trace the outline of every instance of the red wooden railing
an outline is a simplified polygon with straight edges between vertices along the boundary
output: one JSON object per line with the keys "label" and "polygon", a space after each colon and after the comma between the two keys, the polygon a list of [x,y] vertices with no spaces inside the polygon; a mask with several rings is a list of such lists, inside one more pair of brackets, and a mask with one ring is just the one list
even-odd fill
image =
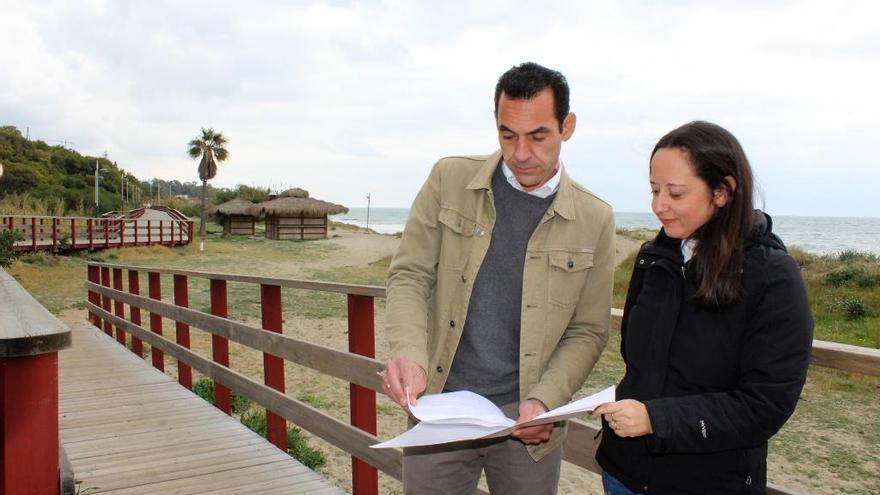
{"label": "red wooden railing", "polygon": [[[135,334],[154,340],[151,352],[153,366],[164,371],[165,352],[158,347],[165,346],[169,353],[178,348],[189,349],[189,324],[213,334],[210,362],[229,368],[229,339],[218,329],[227,318],[227,281],[248,283],[260,287],[262,324],[249,330],[270,332],[275,335],[283,335],[282,289],[291,287],[342,293],[347,294],[349,353],[370,358],[375,357],[374,310],[374,297],[384,297],[384,289],[376,287],[186,271],[90,263],[88,267],[88,284],[89,318],[92,323],[111,335],[115,325],[117,342],[126,345],[126,327],[132,338],[132,351],[142,356],[142,339],[136,339]],[[378,473],[375,464],[400,479],[400,452],[374,451],[365,447],[377,441],[376,392],[380,386],[376,373],[383,366],[372,358],[357,364],[368,367],[350,379],[350,424],[369,435],[362,437],[360,446],[342,445],[333,439],[327,439],[347,451],[361,453],[352,457],[352,476],[354,493],[367,495],[378,494]],[[285,390],[284,371],[285,358],[275,353],[263,351],[264,370],[263,383],[269,388],[283,394]],[[268,440],[282,450],[287,450],[287,422],[291,416],[272,409],[273,404],[262,404],[267,410]],[[210,283],[210,315],[189,309],[188,291],[189,281],[193,277],[209,279]],[[230,389],[236,384],[214,379],[215,405],[227,414],[231,413]],[[192,389],[192,368],[200,366],[198,361],[187,363],[177,360],[179,383],[186,388]],[[162,295],[161,284],[162,274],[173,278],[173,304],[161,303]],[[175,320],[176,340],[173,344],[162,337],[162,317]],[[149,299],[139,296],[139,274],[146,271],[149,282]],[[149,331],[139,328],[142,308],[150,311]],[[123,274],[128,271],[128,292],[123,291]],[[148,307],[150,299],[164,306],[161,312],[156,306]],[[337,373],[344,374],[351,371],[348,365],[340,367]],[[130,308],[130,318],[126,320],[124,309],[126,303]],[[338,421],[328,416],[320,421],[333,422]],[[249,389],[236,390],[250,397]],[[296,341],[288,337],[280,337],[290,341]],[[110,311],[112,299],[114,311]]]}
{"label": "red wooden railing", "polygon": [[15,251],[28,251],[69,249],[73,250],[151,245],[155,244],[174,245],[188,244],[192,241],[193,222],[186,219],[149,220],[106,218],[57,217],[12,215],[0,217],[0,230],[10,230],[19,233],[19,240],[14,243]]}
{"label": "red wooden railing", "polygon": [[[213,379],[215,406],[230,415],[230,389],[250,397],[267,409],[269,440],[281,449],[286,449],[286,423],[291,421],[352,454],[352,481],[355,494],[378,494],[377,469],[401,480],[401,453],[397,450],[373,450],[368,447],[377,441],[376,392],[381,392],[381,382],[376,373],[384,367],[375,358],[374,299],[385,297],[384,288],[358,285],[90,263],[88,267],[88,306],[92,323],[112,335],[114,324],[119,342],[126,342],[124,332],[132,335],[132,351],[142,356],[141,339],[152,344],[152,364],[163,371],[165,353],[177,358],[180,384],[191,389],[191,378],[182,378],[192,368]],[[282,335],[282,291],[285,287],[342,293],[347,295],[349,352],[328,349]],[[307,366],[350,383],[350,426],[285,395],[284,368],[285,360]],[[814,340],[812,364],[872,375],[880,375],[880,350]],[[227,318],[227,285],[229,281],[260,286],[262,323],[260,327],[247,326]],[[599,470],[593,455],[598,430],[584,421],[571,420],[563,454],[566,461],[595,472]],[[250,381],[229,370],[229,339],[263,352],[264,357],[263,384]],[[210,314],[188,309],[188,281],[191,277],[210,280]],[[189,325],[212,333],[211,359],[196,357],[189,349]],[[174,283],[174,304],[162,302],[161,275],[172,276]],[[162,336],[162,317],[175,321],[177,343],[169,341]],[[148,273],[149,298],[139,296],[139,274],[142,270]],[[116,305],[115,314],[110,312],[111,302],[130,305],[130,319],[126,320]],[[772,495],[794,494],[789,490],[771,484],[766,492]],[[150,311],[150,330],[140,327],[141,310]],[[614,309],[611,316],[612,329],[619,329],[622,311]],[[121,275],[127,269],[129,292],[122,291]]]}

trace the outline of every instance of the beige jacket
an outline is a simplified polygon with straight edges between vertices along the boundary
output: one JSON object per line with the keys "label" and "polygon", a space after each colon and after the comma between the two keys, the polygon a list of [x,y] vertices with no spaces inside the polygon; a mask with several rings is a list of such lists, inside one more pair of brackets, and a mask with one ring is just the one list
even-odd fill
{"label": "beige jacket", "polygon": [[[435,165],[412,206],[399,249],[388,271],[386,324],[393,357],[406,356],[422,366],[427,372],[427,394],[439,393],[443,389],[463,329],[474,281],[490,244],[495,217],[491,178],[502,157],[500,151],[489,156],[444,158]],[[523,276],[520,352],[520,399],[537,398],[551,409],[568,402],[585,381],[607,342],[612,287],[615,231],[611,207],[571,179],[563,172],[557,194],[528,243]],[[562,443],[564,429],[556,428],[550,441],[530,449],[536,459]]]}

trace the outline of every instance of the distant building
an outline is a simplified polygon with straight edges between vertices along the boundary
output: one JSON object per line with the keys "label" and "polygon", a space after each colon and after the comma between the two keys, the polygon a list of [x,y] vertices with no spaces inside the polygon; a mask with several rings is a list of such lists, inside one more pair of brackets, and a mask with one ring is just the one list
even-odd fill
{"label": "distant building", "polygon": [[282,193],[276,198],[268,200],[253,206],[250,212],[265,216],[267,238],[276,240],[303,239],[317,239],[329,237],[329,215],[348,212],[348,207],[308,197],[309,192],[299,188],[295,188]]}

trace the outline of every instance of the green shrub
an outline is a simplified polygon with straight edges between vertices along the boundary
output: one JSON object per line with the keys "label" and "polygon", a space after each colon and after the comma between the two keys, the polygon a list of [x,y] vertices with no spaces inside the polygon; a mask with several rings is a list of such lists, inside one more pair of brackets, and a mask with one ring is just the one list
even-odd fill
{"label": "green shrub", "polygon": [[867,273],[862,272],[855,277],[855,281],[857,285],[861,288],[872,288],[880,284],[880,275]]}
{"label": "green shrub", "polygon": [[853,250],[848,249],[848,250],[841,251],[838,255],[838,258],[841,262],[848,263],[859,261],[877,262],[880,258],[876,255],[872,253]]}
{"label": "green shrub", "polygon": [[[291,426],[287,428],[288,454],[295,458],[304,465],[314,470],[322,466],[326,463],[326,458],[322,452],[308,445],[302,435],[302,431],[298,427]],[[250,429],[263,437],[267,437],[267,420],[265,411],[256,411],[246,413],[241,416],[241,422]]]}
{"label": "green shrub", "polygon": [[17,255],[13,248],[15,242],[22,238],[22,234],[15,230],[9,230],[7,229],[0,232],[0,267],[8,267],[13,263]]}
{"label": "green shrub", "polygon": [[846,318],[850,320],[858,320],[863,318],[868,315],[868,306],[862,298],[853,296],[846,296],[835,303],[836,308],[843,313]]}
{"label": "green shrub", "polygon": [[[214,404],[213,389],[214,384],[212,380],[208,378],[202,378],[193,383],[193,392],[200,397],[209,403]],[[241,414],[250,408],[251,402],[248,398],[235,392],[232,392],[231,397],[231,404],[232,412],[236,414]]]}
{"label": "green shrub", "polygon": [[858,276],[864,272],[860,269],[846,268],[841,268],[843,269],[836,270],[827,274],[824,279],[826,283],[835,287],[839,287],[853,281]]}

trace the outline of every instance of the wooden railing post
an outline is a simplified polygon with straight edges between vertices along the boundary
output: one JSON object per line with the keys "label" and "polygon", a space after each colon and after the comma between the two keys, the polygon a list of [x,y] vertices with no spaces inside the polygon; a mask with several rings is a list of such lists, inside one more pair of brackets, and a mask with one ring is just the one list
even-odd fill
{"label": "wooden railing post", "polygon": [[[87,271],[88,279],[91,283],[100,285],[100,268],[95,265],[88,265]],[[96,292],[89,290],[88,293],[88,301],[96,306],[100,306],[101,302],[100,295]],[[101,328],[101,320],[98,315],[91,311],[89,313],[90,320],[95,327]]]}
{"label": "wooden railing post", "polygon": [[59,220],[53,216],[51,219],[52,238],[52,242],[53,250],[57,247],[58,239],[57,225]]}
{"label": "wooden railing post", "polygon": [[94,222],[92,218],[88,218],[87,221],[88,237],[89,247],[90,251],[94,249]]}
{"label": "wooden railing post", "polygon": [[[373,297],[348,294],[347,298],[348,318],[349,352],[372,358],[375,358],[374,302]],[[373,435],[377,434],[376,399],[376,393],[372,390],[350,383],[350,414],[351,424]],[[359,459],[352,457],[352,471],[353,493],[357,495],[378,495],[378,473],[376,468]]]}
{"label": "wooden railing post", "polygon": [[137,246],[138,244],[138,220],[134,219],[136,220],[133,220],[134,234],[134,245]]}
{"label": "wooden railing post", "polygon": [[152,245],[152,235],[151,220],[147,220],[147,246]]}
{"label": "wooden railing post", "polygon": [[[174,274],[173,278],[174,292],[174,301],[175,305],[186,308],[188,305],[188,293],[187,276]],[[179,322],[175,322],[177,344],[188,349],[190,348],[190,328],[188,324]],[[192,390],[192,371],[190,367],[178,359],[178,381],[183,387]]]}
{"label": "wooden railing post", "polygon": [[71,248],[75,248],[76,246],[76,229],[75,218],[71,218],[70,221],[70,227],[71,231],[70,240],[70,244]]}
{"label": "wooden railing post", "polygon": [[[281,290],[280,286],[261,284],[261,298],[262,328],[271,332],[282,333],[282,313]],[[285,392],[284,368],[284,362],[282,358],[264,352],[264,379],[266,385],[283,393]],[[286,453],[288,447],[286,431],[286,419],[267,409],[267,436],[268,440]]]}
{"label": "wooden railing post", "polygon": [[[110,274],[110,269],[107,267],[101,267],[101,285],[105,287],[111,287]],[[103,295],[101,297],[103,309],[110,314],[111,311],[111,300],[109,296]],[[108,321],[104,321],[104,330],[108,335],[112,336],[112,324]]]}
{"label": "wooden railing post", "polygon": [[[123,291],[123,273],[121,268],[113,268],[113,288],[119,291]],[[124,303],[118,299],[114,301],[114,309],[115,315],[122,319],[125,319],[124,308]],[[116,339],[121,345],[125,346],[126,342],[126,335],[122,327],[116,326]]]}
{"label": "wooden railing post", "polygon": [[[227,281],[218,279],[210,279],[211,314],[225,319],[228,315],[227,296]],[[229,344],[226,338],[212,334],[212,359],[217,363],[227,367],[229,366]],[[215,381],[214,384],[214,402],[215,406],[227,414],[231,415],[231,396],[229,388]]]}
{"label": "wooden railing post", "polygon": [[31,229],[32,247],[35,252],[37,248],[37,240],[36,221],[36,217],[31,217]]}
{"label": "wooden railing post", "polygon": [[163,220],[159,220],[159,245],[163,244],[164,237],[163,226],[164,221]]}
{"label": "wooden railing post", "polygon": [[[161,300],[161,284],[160,273],[156,272],[148,272],[149,295],[150,299]],[[153,346],[151,350],[152,365],[161,371],[164,371],[164,353]],[[162,317],[152,312],[150,314],[150,330],[158,335],[162,335],[163,331],[162,326]]]}
{"label": "wooden railing post", "polygon": [[105,248],[109,248],[110,247],[109,224],[110,219],[108,218],[104,218],[103,221],[104,238]]}
{"label": "wooden railing post", "polygon": [[[129,292],[134,295],[139,295],[139,270],[130,269],[128,275]],[[141,308],[130,304],[130,317],[133,324],[140,326],[142,322],[141,317]],[[143,358],[143,346],[142,342],[139,338],[132,336],[132,351],[139,357]]]}

